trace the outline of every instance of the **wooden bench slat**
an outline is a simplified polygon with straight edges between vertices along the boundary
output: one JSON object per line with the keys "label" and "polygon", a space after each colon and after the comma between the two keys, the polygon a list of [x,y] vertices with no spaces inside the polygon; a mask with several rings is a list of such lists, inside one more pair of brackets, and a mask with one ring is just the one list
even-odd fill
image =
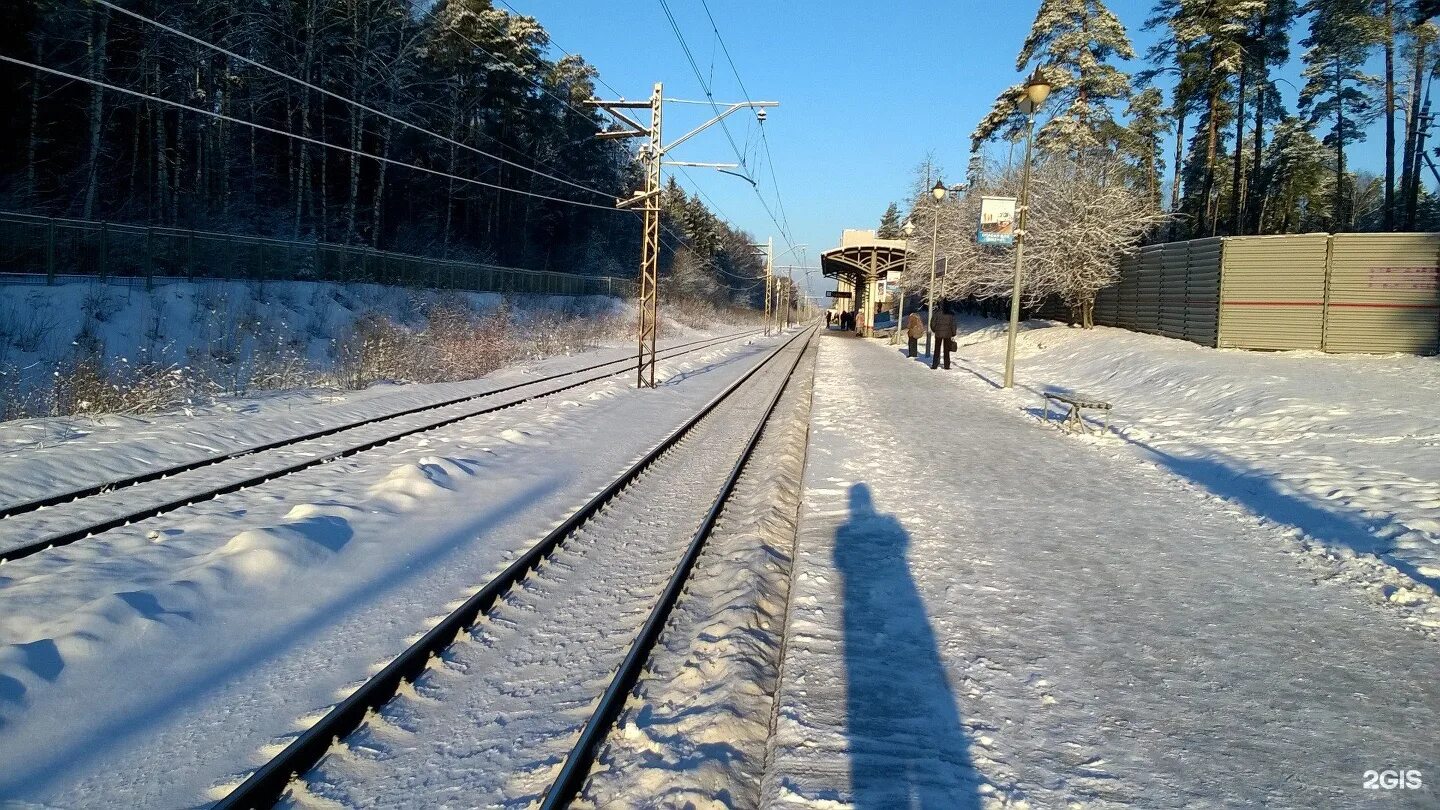
{"label": "wooden bench slat", "polygon": [[1074,395],[1051,392],[1047,392],[1042,395],[1046,398],[1085,408],[1106,409],[1111,409],[1111,403],[1099,400],[1085,398],[1079,395]]}

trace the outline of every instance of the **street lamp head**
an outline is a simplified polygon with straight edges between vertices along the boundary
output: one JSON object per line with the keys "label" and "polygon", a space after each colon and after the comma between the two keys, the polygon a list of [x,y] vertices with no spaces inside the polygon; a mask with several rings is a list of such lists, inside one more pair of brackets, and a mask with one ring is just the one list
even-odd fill
{"label": "street lamp head", "polygon": [[947,193],[947,189],[941,180],[937,180],[934,186],[931,190],[932,195],[937,202],[943,200]]}
{"label": "street lamp head", "polygon": [[1026,81],[1025,90],[1025,96],[1032,106],[1032,110],[1037,109],[1044,103],[1051,91],[1052,86],[1044,77],[1038,66]]}
{"label": "street lamp head", "polygon": [[902,229],[906,236],[909,237],[913,236],[916,230],[916,226],[912,220],[908,219],[903,223]]}

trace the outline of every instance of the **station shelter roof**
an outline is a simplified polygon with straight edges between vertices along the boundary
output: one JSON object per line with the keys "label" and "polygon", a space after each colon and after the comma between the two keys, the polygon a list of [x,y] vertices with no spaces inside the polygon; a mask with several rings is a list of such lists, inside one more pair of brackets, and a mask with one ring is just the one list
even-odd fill
{"label": "station shelter roof", "polygon": [[879,239],[873,230],[859,230],[847,229],[842,232],[841,246],[821,252],[821,269],[823,275],[833,278],[847,277],[851,278],[864,277],[883,278],[892,270],[897,270],[904,266],[907,250],[905,240]]}

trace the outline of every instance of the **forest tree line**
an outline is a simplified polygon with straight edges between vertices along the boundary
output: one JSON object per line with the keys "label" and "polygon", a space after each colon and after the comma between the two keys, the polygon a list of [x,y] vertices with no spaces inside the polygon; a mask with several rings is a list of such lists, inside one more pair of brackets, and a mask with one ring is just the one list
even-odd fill
{"label": "forest tree line", "polygon": [[[1440,214],[1426,190],[1427,178],[1433,178],[1434,140],[1428,142],[1431,82],[1440,67],[1440,31],[1431,20],[1440,5],[1432,0],[1157,0],[1143,26],[1158,37],[1145,54],[1137,54],[1126,28],[1102,0],[1043,0],[1015,65],[1024,76],[1037,68],[1055,89],[1041,112],[1036,145],[1041,155],[1113,157],[1119,165],[1113,174],[1173,216],[1156,238],[1325,231],[1440,229]],[[972,174],[984,172],[983,148],[990,142],[1011,143],[1010,161],[1018,161],[1026,118],[1015,108],[1025,85],[1007,87],[974,131]],[[1383,171],[1356,171],[1346,156],[1376,122],[1383,122]],[[1280,75],[1295,55],[1303,66],[1299,86]],[[1285,83],[1299,96],[1296,109],[1287,108],[1279,91]]]}
{"label": "forest tree line", "polygon": [[[1036,117],[1022,294],[1030,305],[1054,296],[1072,307],[1077,323],[1091,325],[1095,295],[1117,279],[1119,257],[1144,243],[1212,236],[1330,231],[1440,230],[1440,204],[1426,189],[1426,176],[1436,178],[1428,90],[1440,67],[1440,31],[1431,20],[1438,3],[1417,0],[1157,0],[1143,26],[1158,36],[1142,60],[1123,22],[1100,0],[1043,0],[1015,62],[1020,75],[1038,76],[1052,88]],[[931,262],[945,256],[947,270],[935,281],[936,294],[952,300],[1008,298],[1014,277],[1014,248],[978,245],[975,236],[982,196],[1019,197],[1030,117],[1020,109],[1027,83],[1006,87],[974,130],[966,179],[937,201],[929,188],[943,173],[930,157],[918,169],[905,214],[892,204],[880,221],[881,238],[904,238],[909,221],[913,256],[899,283],[908,293],[929,293]],[[1384,174],[1353,170],[1346,153],[1384,121]],[[1277,88],[1294,53],[1303,65],[1297,110],[1287,109]],[[1376,76],[1365,71],[1376,63],[1384,67]]]}
{"label": "forest tree line", "polygon": [[[154,23],[91,0],[21,0],[0,32],[0,53],[86,79],[92,84],[4,62],[0,100],[11,113],[0,122],[6,149],[0,152],[0,210],[358,245],[417,254],[598,275],[633,276],[639,258],[639,218],[611,207],[641,182],[630,144],[594,138],[603,121],[583,103],[594,95],[598,71],[578,55],[548,58],[549,36],[535,19],[495,8],[489,0],[443,0],[427,5],[401,0],[191,0],[182,3],[136,0],[121,7]],[[754,240],[715,218],[701,202],[676,187],[667,197],[662,265],[667,272],[678,250],[714,283],[717,302],[756,295],[756,284],[727,279],[718,267],[752,278],[759,267],[748,253],[732,255],[726,249]],[[231,51],[230,56],[182,35]]]}

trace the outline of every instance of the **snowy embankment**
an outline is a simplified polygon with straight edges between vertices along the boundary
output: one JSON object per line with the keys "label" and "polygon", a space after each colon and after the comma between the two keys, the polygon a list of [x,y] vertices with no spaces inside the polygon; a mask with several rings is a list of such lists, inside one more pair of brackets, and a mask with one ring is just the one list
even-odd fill
{"label": "snowy embankment", "polygon": [[[1268,522],[1286,527],[1298,544],[1341,573],[1374,589],[1377,596],[1399,605],[1436,606],[1427,623],[1440,624],[1440,601],[1433,599],[1440,580],[1440,357],[1331,355],[1314,352],[1269,353],[1210,349],[1181,341],[1105,327],[1082,331],[1053,322],[1027,321],[1017,343],[1017,404],[1039,415],[1039,391],[1062,389],[1093,395],[1113,403],[1112,429],[1129,450]],[[991,381],[1000,380],[1005,348],[1004,323],[975,319],[961,322],[960,365]]]}
{"label": "snowy embankment", "polygon": [[607,297],[519,296],[348,283],[277,281],[158,280],[150,290],[139,280],[74,279],[54,286],[0,282],[0,419],[48,414],[142,412],[194,406],[254,392],[304,388],[362,388],[379,380],[402,378],[427,382],[475,377],[506,364],[615,341],[630,327],[627,304]]}
{"label": "snowy embankment", "polygon": [[[193,806],[218,796],[384,663],[495,572],[757,360],[775,341],[737,341],[659,363],[660,390],[639,393],[625,374],[417,436],[4,565],[0,581],[0,762],[0,799],[73,807]],[[538,363],[536,373],[573,360]]]}

